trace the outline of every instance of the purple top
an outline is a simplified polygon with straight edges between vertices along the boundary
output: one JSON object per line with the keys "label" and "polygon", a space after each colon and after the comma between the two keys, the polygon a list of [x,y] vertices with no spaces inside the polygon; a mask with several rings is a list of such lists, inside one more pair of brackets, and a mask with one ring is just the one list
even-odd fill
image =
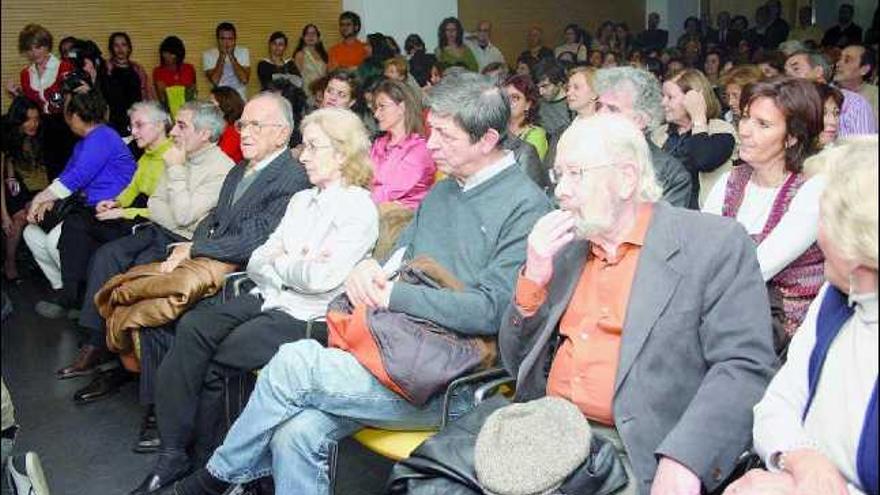
{"label": "purple top", "polygon": [[878,134],[878,126],[877,119],[869,102],[859,94],[839,87],[837,88],[843,93],[844,99],[840,114],[839,131],[839,137],[851,135]]}
{"label": "purple top", "polygon": [[72,194],[83,193],[88,206],[93,206],[102,200],[115,198],[130,182],[137,167],[136,163],[130,151],[115,130],[103,124],[95,128],[75,145],[72,155],[58,179]]}
{"label": "purple top", "polygon": [[374,165],[374,172],[371,197],[376,204],[387,202],[397,202],[414,211],[433,185],[436,168],[426,146],[426,139],[416,134],[411,134],[397,145],[389,146],[390,134],[385,134],[373,143],[370,155]]}

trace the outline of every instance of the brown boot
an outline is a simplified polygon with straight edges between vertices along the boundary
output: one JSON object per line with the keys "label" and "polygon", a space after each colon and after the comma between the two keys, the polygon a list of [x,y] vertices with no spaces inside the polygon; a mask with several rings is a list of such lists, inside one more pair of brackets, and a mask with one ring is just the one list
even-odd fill
{"label": "brown boot", "polygon": [[97,367],[111,359],[113,356],[108,350],[91,345],[86,344],[81,347],[79,353],[74,362],[67,366],[57,370],[56,374],[58,379],[65,379],[80,376],[89,375],[95,372]]}

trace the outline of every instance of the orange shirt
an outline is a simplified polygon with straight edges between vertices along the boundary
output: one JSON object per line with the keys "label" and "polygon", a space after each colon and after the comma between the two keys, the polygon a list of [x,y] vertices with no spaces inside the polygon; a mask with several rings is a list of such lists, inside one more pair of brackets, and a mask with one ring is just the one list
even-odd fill
{"label": "orange shirt", "polygon": [[[553,360],[547,384],[547,394],[565,398],[577,405],[587,418],[608,425],[614,425],[613,408],[614,385],[618,366],[621,338],[631,287],[634,279],[640,253],[653,211],[652,205],[643,205],[637,215],[636,224],[618,248],[614,258],[610,258],[598,244],[591,243],[591,252],[568,306],[559,323],[559,331],[563,340]],[[517,284],[516,303],[524,314],[533,314],[546,299],[546,290],[521,275]]]}
{"label": "orange shirt", "polygon": [[342,68],[355,69],[368,57],[368,50],[367,45],[359,40],[352,43],[341,42],[331,47],[328,53],[328,57],[329,61],[328,66],[332,68]]}

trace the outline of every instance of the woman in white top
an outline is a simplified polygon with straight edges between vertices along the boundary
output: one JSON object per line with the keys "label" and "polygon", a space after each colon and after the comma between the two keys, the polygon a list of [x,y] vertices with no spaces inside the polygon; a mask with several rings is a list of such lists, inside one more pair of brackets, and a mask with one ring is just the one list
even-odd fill
{"label": "woman in white top", "polygon": [[802,171],[803,162],[815,150],[822,123],[822,102],[813,83],[789,78],[757,83],[748,86],[743,94],[743,115],[739,123],[741,163],[719,178],[706,200],[703,211],[736,218],[756,241],[758,259],[764,278],[768,283],[776,326],[777,350],[781,352],[803,319],[807,309],[823,282],[821,252],[816,245],[818,226],[818,201],[825,184],[825,177],[807,178]]}
{"label": "woman in white top", "polygon": [[878,494],[877,468],[878,424],[877,393],[878,361],[878,143],[876,135],[868,139],[841,144],[842,151],[831,167],[828,186],[820,202],[819,243],[826,257],[825,274],[828,281],[812,305],[800,330],[791,341],[787,361],[770,384],[763,399],[756,405],[753,435],[755,448],[770,470],[753,470],[726,491],[737,495],[796,494]]}
{"label": "woman in white top", "polygon": [[370,254],[378,235],[378,214],[367,188],[371,182],[372,170],[369,158],[370,143],[361,120],[349,110],[332,108],[315,111],[302,121],[304,149],[300,158],[314,187],[295,194],[278,226],[265,243],[253,252],[247,266],[247,273],[256,285],[255,289],[222,304],[200,306],[187,313],[178,323],[175,342],[159,368],[156,401],[156,409],[163,449],[157,473],[164,459],[167,465],[188,466],[189,462],[186,450],[194,436],[197,410],[206,411],[205,402],[226,376],[245,373],[265,365],[282,344],[311,337],[326,345],[326,325],[321,322],[330,301],[343,291],[343,283],[354,265]]}
{"label": "woman in white top", "polygon": [[584,39],[586,35],[582,28],[576,24],[573,23],[566,26],[564,33],[564,43],[558,46],[554,50],[554,55],[558,60],[563,53],[570,53],[574,55],[572,62],[587,62],[588,50]]}

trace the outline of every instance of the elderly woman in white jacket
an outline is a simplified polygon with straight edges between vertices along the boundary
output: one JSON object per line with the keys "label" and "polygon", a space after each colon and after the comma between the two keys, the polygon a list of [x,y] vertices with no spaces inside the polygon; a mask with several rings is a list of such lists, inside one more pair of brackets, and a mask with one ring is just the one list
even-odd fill
{"label": "elderly woman in white jacket", "polygon": [[246,271],[256,285],[255,289],[224,303],[191,311],[178,323],[175,342],[159,369],[156,399],[156,410],[162,444],[157,469],[177,472],[189,465],[186,449],[193,440],[197,413],[201,422],[222,408],[207,390],[216,388],[223,377],[246,372],[264,366],[282,344],[305,338],[314,338],[326,344],[326,325],[314,320],[323,319],[330,301],[343,290],[343,282],[356,264],[370,254],[378,235],[378,213],[367,188],[371,182],[372,168],[369,158],[370,143],[361,120],[352,111],[332,108],[315,111],[303,121],[303,152],[300,159],[314,187],[293,195],[281,223],[264,244],[253,252]]}
{"label": "elderly woman in white jacket", "polygon": [[829,169],[829,183],[820,203],[819,244],[825,255],[825,274],[827,281],[810,308],[802,325],[790,344],[787,361],[770,384],[763,399],[754,408],[754,447],[768,467],[768,471],[754,470],[728,488],[725,494],[748,495],[813,494],[817,495],[878,494],[878,410],[877,406],[878,338],[878,139],[874,136],[856,139],[835,150],[834,166]]}

